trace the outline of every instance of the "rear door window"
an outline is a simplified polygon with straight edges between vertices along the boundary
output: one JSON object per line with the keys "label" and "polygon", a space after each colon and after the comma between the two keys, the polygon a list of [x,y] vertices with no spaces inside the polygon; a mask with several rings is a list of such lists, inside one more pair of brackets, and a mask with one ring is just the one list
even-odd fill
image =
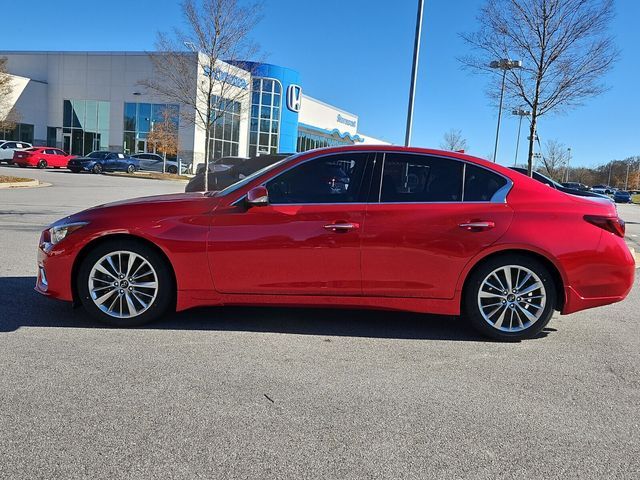
{"label": "rear door window", "polygon": [[463,162],[450,159],[425,155],[398,153],[385,153],[382,176],[382,184],[380,190],[380,201],[386,203],[419,203],[442,202],[460,202],[462,198],[462,188]]}

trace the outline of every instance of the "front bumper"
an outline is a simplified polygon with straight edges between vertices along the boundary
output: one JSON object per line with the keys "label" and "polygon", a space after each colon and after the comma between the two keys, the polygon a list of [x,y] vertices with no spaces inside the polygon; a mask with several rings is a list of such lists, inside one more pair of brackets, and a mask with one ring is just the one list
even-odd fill
{"label": "front bumper", "polygon": [[35,289],[38,293],[62,300],[73,301],[72,284],[72,269],[75,256],[72,251],[64,247],[64,241],[61,249],[56,246],[49,246],[43,243],[41,238],[38,249],[37,260],[37,275]]}

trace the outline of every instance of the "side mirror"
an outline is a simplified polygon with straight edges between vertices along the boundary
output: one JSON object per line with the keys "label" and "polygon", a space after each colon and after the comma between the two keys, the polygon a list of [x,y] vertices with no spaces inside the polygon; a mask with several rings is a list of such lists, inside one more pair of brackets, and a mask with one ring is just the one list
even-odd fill
{"label": "side mirror", "polygon": [[263,186],[259,186],[252,189],[247,193],[247,197],[246,201],[247,205],[254,207],[266,206],[269,205],[268,190]]}

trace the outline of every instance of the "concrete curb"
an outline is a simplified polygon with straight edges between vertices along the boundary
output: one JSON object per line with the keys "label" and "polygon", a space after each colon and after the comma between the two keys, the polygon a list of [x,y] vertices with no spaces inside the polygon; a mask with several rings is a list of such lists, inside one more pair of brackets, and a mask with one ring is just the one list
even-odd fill
{"label": "concrete curb", "polygon": [[178,182],[187,183],[190,181],[185,179],[179,178],[155,178],[142,174],[135,173],[135,174],[118,173],[114,172],[103,172],[102,175],[117,177],[122,178],[133,178],[149,180],[164,181]]}
{"label": "concrete curb", "polygon": [[30,180],[32,181],[24,182],[18,182],[0,183],[0,189],[19,188],[23,188],[36,187],[40,186],[40,182],[37,180]]}

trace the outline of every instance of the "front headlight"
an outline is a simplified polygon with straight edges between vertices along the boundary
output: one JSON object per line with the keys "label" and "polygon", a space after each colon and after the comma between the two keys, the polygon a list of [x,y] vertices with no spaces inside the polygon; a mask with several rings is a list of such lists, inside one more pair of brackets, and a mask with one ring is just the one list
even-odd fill
{"label": "front headlight", "polygon": [[48,231],[49,233],[50,243],[54,245],[60,242],[66,238],[69,234],[83,227],[89,223],[87,222],[73,222],[75,223],[64,224],[51,227]]}

